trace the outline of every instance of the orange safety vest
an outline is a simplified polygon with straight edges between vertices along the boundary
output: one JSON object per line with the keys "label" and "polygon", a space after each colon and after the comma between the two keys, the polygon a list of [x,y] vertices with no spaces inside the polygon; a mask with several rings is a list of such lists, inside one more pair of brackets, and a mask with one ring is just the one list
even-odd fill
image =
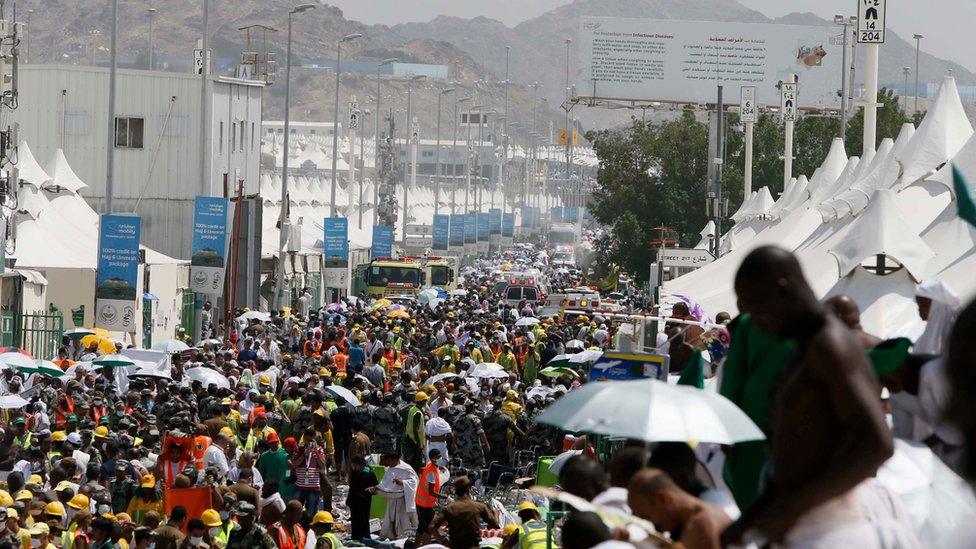
{"label": "orange safety vest", "polygon": [[174,487],[176,476],[182,473],[183,469],[190,463],[186,460],[182,459],[178,462],[178,466],[175,475],[171,466],[173,462],[167,459],[162,462],[165,483],[167,487]]}
{"label": "orange safety vest", "polygon": [[293,529],[294,533],[297,533],[297,539],[293,541],[292,536],[284,526],[279,521],[276,525],[279,549],[304,549],[306,542],[306,532],[299,526]]}
{"label": "orange safety vest", "polygon": [[200,435],[195,437],[194,436],[193,449],[193,455],[195,468],[199,470],[204,470],[204,454],[212,442],[209,436]]}
{"label": "orange safety vest", "polygon": [[416,506],[432,509],[436,506],[437,499],[435,495],[431,494],[428,490],[428,485],[427,478],[430,473],[434,473],[434,491],[439,493],[441,484],[439,470],[437,466],[434,462],[428,462],[422,471],[416,495]]}

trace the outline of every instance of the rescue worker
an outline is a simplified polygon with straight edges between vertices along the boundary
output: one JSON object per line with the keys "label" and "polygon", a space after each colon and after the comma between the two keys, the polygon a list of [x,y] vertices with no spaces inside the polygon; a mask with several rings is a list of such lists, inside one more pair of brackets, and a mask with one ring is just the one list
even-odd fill
{"label": "rescue worker", "polygon": [[425,415],[421,407],[427,402],[428,396],[424,391],[416,392],[413,403],[407,411],[406,417],[403,453],[404,460],[416,470],[421,468],[423,449],[426,448]]}
{"label": "rescue worker", "polygon": [[523,501],[518,508],[518,516],[522,522],[517,531],[504,539],[501,549],[513,549],[517,547],[521,549],[545,549],[547,545],[547,526],[545,521],[541,520],[541,516],[535,504],[529,501]]}
{"label": "rescue worker", "polygon": [[314,547],[316,549],[338,549],[344,546],[338,536],[332,531],[334,523],[333,515],[327,511],[319,511],[313,517],[311,523],[311,529],[315,536],[316,540]]}

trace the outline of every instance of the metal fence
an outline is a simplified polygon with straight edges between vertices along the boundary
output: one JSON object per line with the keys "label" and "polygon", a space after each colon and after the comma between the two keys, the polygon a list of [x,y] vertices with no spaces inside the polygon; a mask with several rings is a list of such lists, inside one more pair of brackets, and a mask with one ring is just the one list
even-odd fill
{"label": "metal fence", "polygon": [[5,312],[0,315],[0,342],[3,346],[23,348],[37,358],[50,359],[55,357],[60,346],[64,331],[64,323],[63,314],[59,311],[49,311],[24,314],[19,314],[12,312]]}
{"label": "metal fence", "polygon": [[186,288],[182,290],[182,301],[180,317],[180,326],[184,328],[187,334],[195,334],[195,313],[194,309],[195,305],[195,293],[190,289]]}

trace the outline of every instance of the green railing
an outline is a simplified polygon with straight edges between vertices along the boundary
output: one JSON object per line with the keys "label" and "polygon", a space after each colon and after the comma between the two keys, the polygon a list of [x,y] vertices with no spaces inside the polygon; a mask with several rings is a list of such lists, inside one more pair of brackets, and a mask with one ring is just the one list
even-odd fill
{"label": "green railing", "polygon": [[0,321],[0,339],[5,346],[11,346],[25,349],[35,357],[41,359],[50,359],[56,357],[64,332],[64,320],[61,311],[47,311],[19,315],[11,312],[4,312]]}
{"label": "green railing", "polygon": [[195,303],[195,295],[193,291],[187,288],[182,290],[182,298],[180,322],[179,325],[185,329],[187,334],[195,334],[195,313],[194,309]]}
{"label": "green railing", "polygon": [[312,294],[312,308],[315,309],[323,305],[322,277],[320,273],[310,273],[306,275],[307,281],[307,285],[310,289]]}

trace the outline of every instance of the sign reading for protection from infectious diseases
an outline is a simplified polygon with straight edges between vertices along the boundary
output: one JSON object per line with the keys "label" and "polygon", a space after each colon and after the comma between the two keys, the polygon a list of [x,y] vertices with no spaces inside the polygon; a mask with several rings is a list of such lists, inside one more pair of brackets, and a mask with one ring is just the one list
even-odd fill
{"label": "sign reading for protection from infectious diseases", "polygon": [[95,297],[96,303],[95,326],[111,331],[131,333],[136,331],[136,298],[142,294],[138,289],[138,269],[141,219],[135,214],[101,214],[99,226],[99,247]]}

